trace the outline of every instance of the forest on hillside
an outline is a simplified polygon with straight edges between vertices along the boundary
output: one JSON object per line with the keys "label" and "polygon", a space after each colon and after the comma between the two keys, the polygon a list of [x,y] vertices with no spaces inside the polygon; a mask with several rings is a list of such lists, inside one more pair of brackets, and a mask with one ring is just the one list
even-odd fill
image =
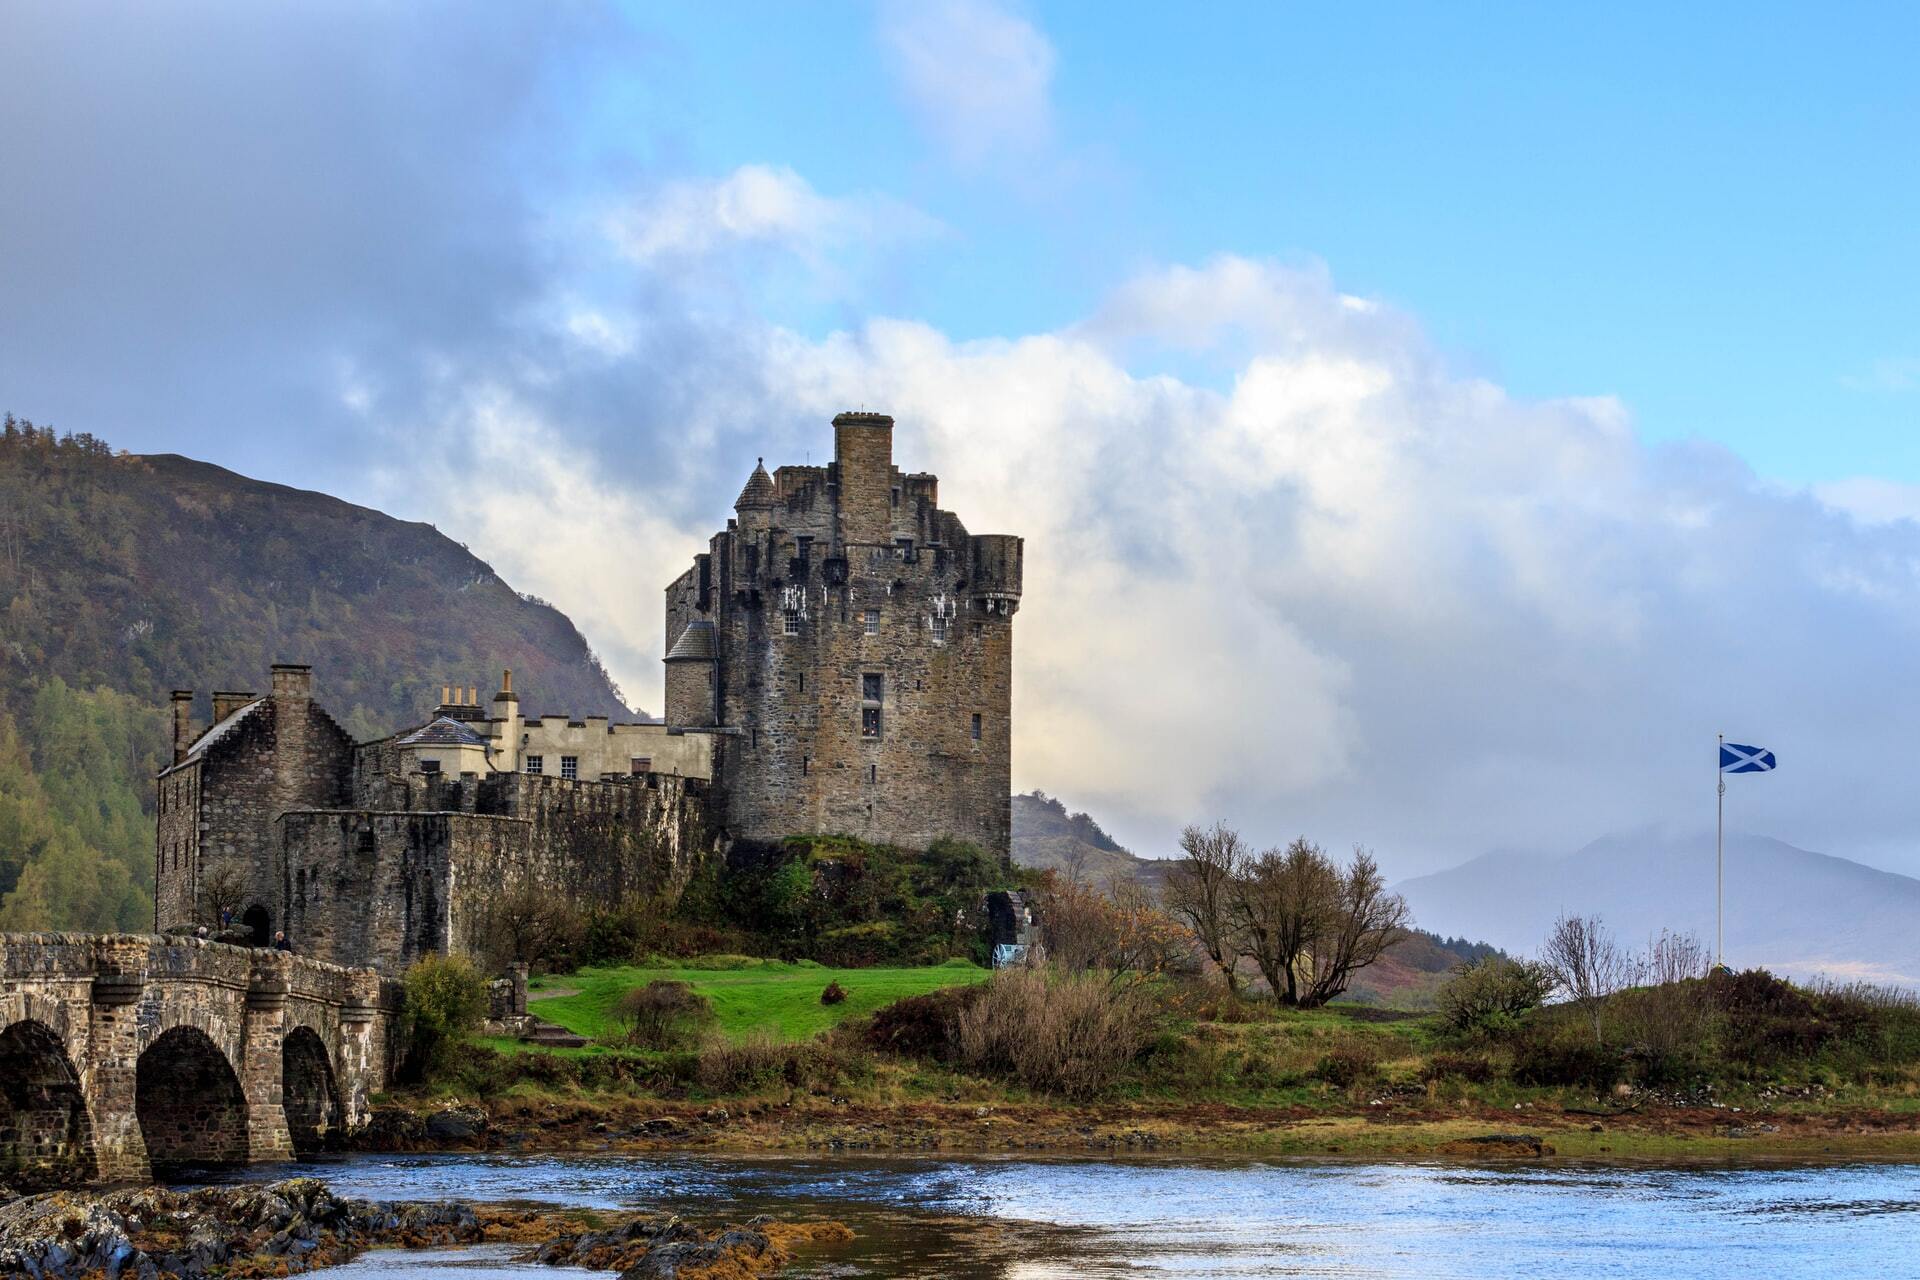
{"label": "forest on hillside", "polygon": [[316,696],[356,738],[371,738],[424,718],[446,682],[465,681],[490,694],[502,668],[511,668],[526,711],[634,717],[583,638],[563,613],[516,592],[483,562],[427,524],[406,522],[320,494],[258,482],[185,457],[126,455],[91,435],[58,433],[8,415],[0,425],[0,929],[150,927],[153,774],[169,757],[167,696],[176,686],[196,689],[196,719],[206,724],[212,689],[264,690],[271,662],[313,663]]}

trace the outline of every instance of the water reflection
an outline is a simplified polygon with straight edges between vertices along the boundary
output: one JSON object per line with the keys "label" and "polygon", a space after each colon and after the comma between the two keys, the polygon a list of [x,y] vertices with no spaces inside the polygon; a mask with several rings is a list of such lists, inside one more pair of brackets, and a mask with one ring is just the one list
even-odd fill
{"label": "water reflection", "polygon": [[[1702,1168],[1249,1161],[1091,1161],[1012,1159],[886,1159],[692,1156],[586,1159],[440,1156],[362,1157],[304,1167],[350,1195],[387,1199],[452,1197],[677,1212],[708,1223],[760,1214],[843,1219],[860,1234],[857,1244],[808,1259],[805,1274],[824,1276],[947,1276],[1002,1280],[1155,1274],[1208,1276],[1511,1277],[1569,1274],[1626,1277],[1886,1276],[1912,1273],[1920,1256],[1920,1165],[1862,1164],[1820,1167]],[[401,1271],[363,1270],[355,1274],[427,1276],[452,1264],[414,1260]],[[512,1270],[447,1274],[521,1276]],[[246,1176],[286,1176],[285,1166]]]}

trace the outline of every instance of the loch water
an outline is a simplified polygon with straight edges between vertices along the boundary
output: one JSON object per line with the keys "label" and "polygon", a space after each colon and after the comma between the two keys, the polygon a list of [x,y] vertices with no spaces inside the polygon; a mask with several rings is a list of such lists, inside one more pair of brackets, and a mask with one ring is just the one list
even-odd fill
{"label": "loch water", "polygon": [[[754,1216],[838,1219],[856,1230],[858,1241],[804,1257],[790,1275],[825,1277],[972,1277],[1010,1280],[1094,1276],[1473,1278],[1561,1276],[1749,1280],[1771,1276],[1920,1277],[1920,1164],[1668,1165],[1155,1159],[914,1158],[690,1155],[622,1157],[421,1155],[359,1156],[234,1174],[255,1179],[306,1174],[326,1178],[342,1195],[380,1199],[463,1199],[678,1213],[705,1226]],[[514,1263],[510,1247],[427,1253],[380,1251],[325,1274],[343,1280],[406,1277],[416,1280],[519,1280],[589,1274]]]}

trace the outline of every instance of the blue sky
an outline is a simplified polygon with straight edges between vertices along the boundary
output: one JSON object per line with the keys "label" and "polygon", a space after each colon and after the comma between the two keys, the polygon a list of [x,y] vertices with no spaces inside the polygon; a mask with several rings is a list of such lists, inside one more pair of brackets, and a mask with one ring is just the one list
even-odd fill
{"label": "blue sky", "polygon": [[[960,337],[1055,327],[1083,314],[1124,270],[1224,253],[1325,260],[1348,289],[1416,312],[1448,351],[1522,394],[1619,394],[1651,438],[1707,437],[1733,444],[1762,472],[1795,482],[1869,475],[1920,482],[1920,308],[1919,82],[1910,66],[1920,24],[1912,7],[1609,6],[1577,20],[1551,6],[1225,6],[1208,11],[1203,31],[1154,6],[1041,5],[1024,10],[1055,51],[1049,118],[1053,147],[1009,166],[952,166],[906,112],[880,66],[890,55],[865,6],[767,6],[717,21],[711,7],[634,8],[662,45],[625,108],[672,122],[674,160],[709,172],[769,160],[791,165],[824,191],[890,190],[937,215],[954,232],[886,298]],[[604,116],[610,136],[622,133],[618,107]]]}
{"label": "blue sky", "polygon": [[743,6],[203,3],[157,8],[81,3],[0,6],[0,407],[141,452],[177,451],[432,522],[577,620],[639,708],[660,707],[660,592],[721,523],[752,464],[823,458],[838,408],[893,411],[899,464],[940,473],[942,498],[976,531],[1026,535],[1029,579],[1017,639],[1015,780],[1089,808],[1144,853],[1165,853],[1183,822],[1228,818],[1263,843],[1299,834],[1372,845],[1395,876],[1502,848],[1562,853],[1611,830],[1710,824],[1713,735],[1777,748],[1783,769],[1743,791],[1738,823],[1809,847],[1920,874],[1920,821],[1895,770],[1920,707],[1920,374],[1916,10],[1866,7],[1224,6],[1193,10],[975,0]]}

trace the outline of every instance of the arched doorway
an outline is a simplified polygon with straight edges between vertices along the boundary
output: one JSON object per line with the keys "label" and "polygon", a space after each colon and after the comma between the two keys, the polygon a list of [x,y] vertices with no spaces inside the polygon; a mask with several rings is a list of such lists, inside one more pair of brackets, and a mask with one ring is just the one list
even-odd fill
{"label": "arched doorway", "polygon": [[245,1164],[249,1150],[244,1093],[226,1056],[200,1029],[179,1026],[164,1033],[141,1054],[136,1066],[136,1113],[155,1177],[163,1177],[182,1167]]}
{"label": "arched doorway", "polygon": [[343,1110],[329,1055],[319,1035],[307,1027],[296,1027],[286,1034],[282,1046],[283,1110],[296,1154],[305,1155],[339,1148],[343,1137]]}
{"label": "arched doorway", "polygon": [[250,932],[250,945],[257,947],[266,947],[271,943],[272,937],[271,915],[265,907],[259,904],[254,904],[245,910],[241,918],[241,924]]}
{"label": "arched doorway", "polygon": [[57,1034],[39,1021],[19,1021],[0,1031],[0,1181],[28,1191],[83,1182],[94,1176],[95,1165],[87,1110],[76,1073]]}

